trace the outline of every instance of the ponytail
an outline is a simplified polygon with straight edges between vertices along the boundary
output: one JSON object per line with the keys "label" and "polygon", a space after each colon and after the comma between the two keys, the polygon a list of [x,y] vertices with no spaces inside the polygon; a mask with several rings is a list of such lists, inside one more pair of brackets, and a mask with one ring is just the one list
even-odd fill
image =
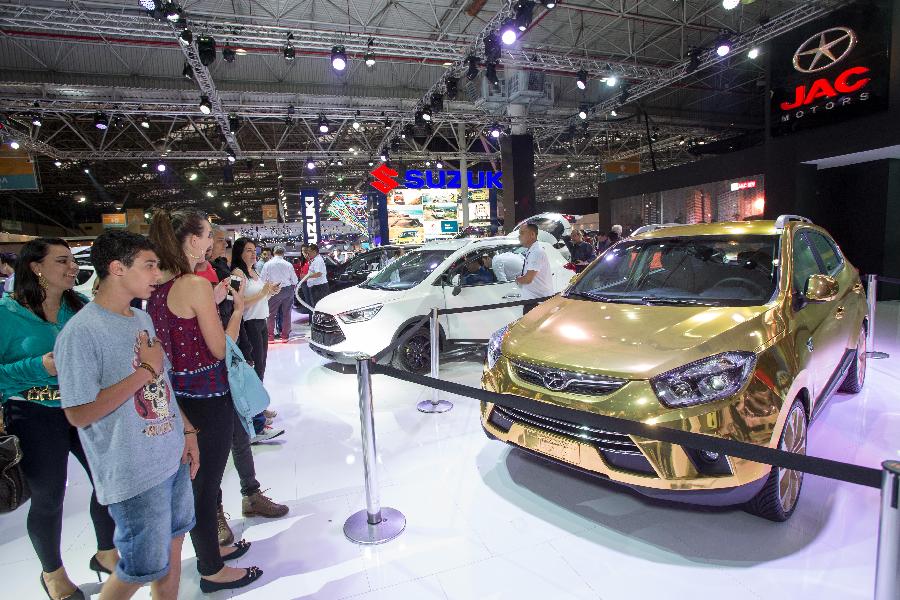
{"label": "ponytail", "polygon": [[191,273],[190,264],[184,250],[183,245],[189,234],[201,236],[203,232],[203,223],[208,219],[204,213],[194,210],[180,210],[170,211],[163,209],[159,209],[154,212],[150,225],[149,236],[156,248],[156,252],[160,260],[160,268],[176,275]]}

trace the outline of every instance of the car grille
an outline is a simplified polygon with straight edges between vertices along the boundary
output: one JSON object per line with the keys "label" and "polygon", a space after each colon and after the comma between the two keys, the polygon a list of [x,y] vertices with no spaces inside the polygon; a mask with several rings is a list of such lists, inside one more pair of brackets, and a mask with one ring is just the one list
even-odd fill
{"label": "car grille", "polygon": [[331,346],[347,340],[345,336],[334,316],[321,312],[314,312],[312,319],[311,333],[313,342],[327,346]]}
{"label": "car grille", "polygon": [[597,429],[523,411],[497,405],[494,409],[510,420],[525,425],[564,435],[594,446],[600,450],[612,452],[638,455],[643,456],[636,445],[628,435]]}
{"label": "car grille", "polygon": [[627,380],[571,371],[562,370],[516,361],[512,361],[517,376],[522,380],[536,386],[548,389],[552,391],[594,396],[612,393],[625,385]]}

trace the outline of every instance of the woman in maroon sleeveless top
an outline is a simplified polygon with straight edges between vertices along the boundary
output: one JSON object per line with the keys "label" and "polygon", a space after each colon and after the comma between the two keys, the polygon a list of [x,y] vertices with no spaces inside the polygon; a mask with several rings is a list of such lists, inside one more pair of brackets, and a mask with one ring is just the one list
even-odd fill
{"label": "woman in maroon sleeveless top", "polygon": [[224,359],[226,351],[226,335],[237,340],[244,307],[241,292],[234,293],[234,311],[227,326],[223,329],[216,304],[224,299],[230,283],[226,280],[213,289],[207,280],[193,274],[195,266],[202,260],[213,241],[211,225],[204,213],[192,210],[156,211],[151,224],[150,237],[155,244],[163,275],[162,281],[148,302],[147,309],[172,365],[171,380],[179,406],[198,432],[200,467],[193,484],[196,519],[196,526],[191,532],[191,539],[196,552],[201,590],[206,593],[249,585],[263,574],[258,568],[240,569],[225,566],[224,562],[245,555],[251,544],[242,540],[232,546],[219,547],[216,515],[219,491],[231,446],[234,412]]}

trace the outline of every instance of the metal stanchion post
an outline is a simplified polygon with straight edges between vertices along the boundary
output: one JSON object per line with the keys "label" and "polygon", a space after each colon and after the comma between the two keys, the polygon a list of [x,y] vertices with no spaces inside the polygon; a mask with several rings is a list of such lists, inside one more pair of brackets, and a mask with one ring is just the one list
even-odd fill
{"label": "metal stanchion post", "polygon": [[874,359],[882,359],[890,357],[888,353],[876,351],[875,342],[876,335],[875,330],[875,325],[877,294],[877,275],[869,274],[867,277],[867,286],[868,328],[869,336],[868,344],[871,349],[867,353],[868,357]]}
{"label": "metal stanchion post", "polygon": [[[439,379],[440,332],[439,325],[439,314],[437,308],[433,308],[431,312],[430,321],[430,377]],[[450,401],[438,398],[439,390],[433,388],[431,391],[432,398],[418,403],[417,408],[420,412],[429,413],[441,413],[446,412],[452,409],[453,405]]]}
{"label": "metal stanchion post", "polygon": [[900,597],[900,537],[900,461],[886,461],[882,463],[883,469],[880,519],[876,563],[875,600],[895,600]]}
{"label": "metal stanchion post", "polygon": [[402,513],[392,508],[380,506],[379,493],[371,381],[369,366],[370,356],[360,354],[356,357],[361,429],[366,498],[366,509],[351,515],[344,524],[344,534],[350,541],[360,544],[379,544],[384,543],[396,537],[405,529],[406,519]]}

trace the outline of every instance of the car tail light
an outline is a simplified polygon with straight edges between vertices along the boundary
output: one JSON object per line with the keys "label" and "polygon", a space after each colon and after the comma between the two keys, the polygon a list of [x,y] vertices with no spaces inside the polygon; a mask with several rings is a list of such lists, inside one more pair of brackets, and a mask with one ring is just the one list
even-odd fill
{"label": "car tail light", "polygon": [[564,265],[564,268],[570,270],[574,272],[578,272],[575,264],[571,262],[569,262]]}

